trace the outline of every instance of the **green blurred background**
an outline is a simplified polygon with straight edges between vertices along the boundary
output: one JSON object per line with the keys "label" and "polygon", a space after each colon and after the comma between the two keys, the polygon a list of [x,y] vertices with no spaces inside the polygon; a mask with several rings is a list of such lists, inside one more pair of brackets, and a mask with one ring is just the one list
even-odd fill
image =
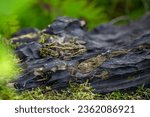
{"label": "green blurred background", "polygon": [[30,27],[36,27],[40,29],[44,28],[46,26],[52,22],[56,17],[61,16],[68,16],[83,19],[87,21],[88,23],[88,28],[91,29],[97,25],[100,24],[110,21],[110,20],[119,16],[123,16],[128,15],[131,19],[135,19],[139,17],[149,10],[150,4],[150,0],[0,0],[0,34],[5,36],[9,36],[21,28]]}

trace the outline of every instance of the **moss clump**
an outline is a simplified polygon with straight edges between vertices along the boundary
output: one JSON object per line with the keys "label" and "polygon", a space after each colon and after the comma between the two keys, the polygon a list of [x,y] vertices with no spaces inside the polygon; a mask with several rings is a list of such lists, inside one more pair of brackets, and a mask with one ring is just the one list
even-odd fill
{"label": "moss clump", "polygon": [[17,64],[19,61],[16,57],[16,56],[11,53],[13,53],[12,48],[11,48],[9,43],[6,39],[2,38],[0,38],[0,81],[6,81],[6,79],[10,79],[15,76],[19,74],[19,70],[21,69],[17,66]]}
{"label": "moss clump", "polygon": [[69,88],[65,91],[58,92],[53,90],[52,89],[48,87],[46,89],[45,88],[43,93],[43,88],[34,89],[31,91],[25,91],[15,97],[14,98],[14,99],[18,99],[33,100],[93,100],[97,98],[98,98],[99,95],[93,92],[94,91],[90,85],[91,84],[86,83],[78,85],[73,85],[71,84]]}
{"label": "moss clump", "polygon": [[150,98],[150,88],[144,88],[144,86],[140,86],[134,91],[126,92],[128,91],[117,91],[105,94],[99,94],[95,92],[95,91],[87,81],[86,83],[82,84],[70,84],[69,88],[63,91],[59,92],[55,91],[48,87],[47,87],[44,89],[40,87],[36,89],[33,89],[30,91],[27,90],[22,92],[16,92],[16,90],[7,86],[5,85],[7,84],[0,85],[0,100],[6,100],[4,99],[11,100],[145,100],[145,99],[149,100]]}
{"label": "moss clump", "polygon": [[138,90],[127,92],[117,91],[105,94],[101,94],[95,93],[93,88],[87,83],[83,83],[85,84],[75,85],[70,85],[70,86],[67,90],[60,92],[55,91],[50,88],[47,87],[44,93],[42,88],[33,89],[32,91],[24,91],[20,93],[18,93],[14,90],[7,87],[7,88],[3,90],[3,94],[2,92],[1,94],[2,90],[0,90],[0,99],[20,100],[149,100],[150,98],[150,88],[145,88],[142,86],[140,86],[136,89]]}
{"label": "moss clump", "polygon": [[117,91],[103,95],[101,95],[100,94],[99,99],[110,100],[149,100],[150,98],[150,88],[144,88],[144,86],[140,86],[134,91],[126,92],[128,91],[125,92],[121,91]]}
{"label": "moss clump", "polygon": [[7,86],[7,83],[3,81],[2,83],[0,80],[0,100],[10,100],[15,99],[18,95],[16,92],[16,90]]}

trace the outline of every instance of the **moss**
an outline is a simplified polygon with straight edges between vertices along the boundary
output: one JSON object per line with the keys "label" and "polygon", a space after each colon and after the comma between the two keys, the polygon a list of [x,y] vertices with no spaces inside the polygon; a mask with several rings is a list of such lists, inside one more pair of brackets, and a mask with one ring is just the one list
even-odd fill
{"label": "moss", "polygon": [[0,52],[1,50],[0,55],[0,82],[1,80],[1,79],[5,81],[7,80],[5,79],[10,79],[15,76],[19,74],[20,69],[17,64],[19,62],[18,58],[14,55],[13,54],[12,48],[10,47],[10,43],[8,42],[9,41],[3,38],[0,38]]}
{"label": "moss", "polygon": [[11,100],[15,98],[17,96],[19,95],[16,93],[16,90],[7,86],[7,82],[1,81],[0,79],[0,100]]}
{"label": "moss", "polygon": [[18,99],[33,100],[92,100],[96,99],[99,95],[93,92],[94,91],[90,85],[91,84],[86,83],[78,85],[77,84],[75,85],[70,84],[70,86],[67,90],[59,92],[55,91],[48,87],[46,89],[45,88],[43,93],[43,88],[34,89],[31,91],[25,91],[21,93],[15,97],[14,98],[14,99]]}
{"label": "moss", "polygon": [[150,98],[150,88],[144,88],[144,86],[140,86],[134,91],[117,91],[105,94],[99,94],[95,92],[95,91],[87,81],[86,83],[82,84],[70,84],[69,88],[60,92],[55,91],[53,90],[49,87],[47,87],[43,90],[44,89],[40,87],[36,89],[33,89],[30,91],[25,90],[27,91],[18,92],[14,89],[7,86],[6,87],[6,83],[0,85],[0,99],[3,100],[7,99],[8,100],[145,100],[145,99],[149,100]]}
{"label": "moss", "polygon": [[140,86],[134,91],[126,92],[128,91],[125,92],[121,91],[117,91],[110,93],[109,93],[105,95],[100,95],[99,99],[112,100],[149,100],[150,98],[150,88],[145,88],[142,86]]}
{"label": "moss", "polygon": [[15,42],[17,43],[11,45],[11,47],[15,49],[16,48],[20,46],[21,44],[19,42]]}

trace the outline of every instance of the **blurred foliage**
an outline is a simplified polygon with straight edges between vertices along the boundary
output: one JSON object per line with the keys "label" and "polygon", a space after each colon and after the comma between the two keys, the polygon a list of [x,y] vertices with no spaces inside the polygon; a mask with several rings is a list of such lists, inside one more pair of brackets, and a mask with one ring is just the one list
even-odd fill
{"label": "blurred foliage", "polygon": [[144,99],[149,99],[150,95],[150,89],[145,89],[140,87],[136,92],[132,93],[123,93],[118,91],[104,95],[97,94],[93,93],[93,89],[87,84],[83,84],[78,86],[71,85],[69,89],[60,93],[51,90],[50,92],[45,95],[41,94],[41,89],[34,90],[30,92],[28,91],[24,92],[19,95],[14,89],[7,87],[8,82],[19,73],[20,69],[16,65],[18,61],[12,51],[9,42],[5,39],[1,37],[1,36],[5,37],[9,37],[18,30],[22,28],[29,27],[34,27],[42,29],[52,22],[56,17],[61,16],[68,16],[76,18],[83,19],[88,22],[89,30],[96,26],[100,24],[105,23],[117,17],[122,16],[128,16],[132,19],[138,18],[150,10],[150,0],[91,0],[34,0],[0,0],[0,95],[0,99]]}
{"label": "blurred foliage", "polygon": [[109,19],[115,18],[117,17],[126,15],[129,16],[134,19],[139,17],[145,13],[146,12],[150,10],[150,0],[95,0],[93,1],[97,3],[96,6],[97,7],[101,7],[101,6],[103,7],[104,5],[104,9],[106,10],[104,10],[107,15],[108,15]]}
{"label": "blurred foliage", "polygon": [[13,55],[11,49],[9,45],[9,42],[8,42],[2,38],[0,38],[0,81],[3,80],[9,79],[18,74],[19,69],[16,64],[18,62],[17,58]]}
{"label": "blurred foliage", "polygon": [[107,21],[107,17],[105,13],[103,12],[103,8],[97,8],[96,9],[95,4],[93,1],[92,3],[86,0],[77,0],[79,1],[73,0],[26,0],[19,0],[13,1],[15,0],[10,0],[4,1],[6,0],[0,0],[0,33],[6,36],[10,35],[15,32],[20,28],[27,27],[32,27],[43,28],[52,22],[56,17],[61,16],[69,16],[71,17],[85,19],[90,25],[88,26],[92,27],[97,23],[104,21]]}
{"label": "blurred foliage", "polygon": [[[95,3],[89,4],[89,2],[85,0],[49,0],[37,0],[37,1],[30,9],[31,12],[27,13],[23,13],[23,16],[20,17],[23,24],[20,24],[27,27],[32,25],[33,26],[40,28],[44,28],[44,27],[52,22],[56,17],[61,16],[68,16],[76,18],[82,18],[86,20],[90,23],[90,26],[93,26],[95,22],[97,23],[100,21],[106,21],[107,19],[106,15],[103,12],[103,8],[97,8],[95,7]],[[32,24],[29,24],[28,22],[29,20],[32,21]],[[98,15],[101,14],[100,16]],[[100,17],[97,17],[98,16]]]}
{"label": "blurred foliage", "polygon": [[88,22],[88,26],[90,29],[94,27],[99,24],[105,23],[113,18],[120,16],[128,15],[132,18],[136,18],[140,16],[150,9],[150,0],[91,0],[39,0],[0,0],[0,33],[6,36],[9,36],[20,28],[29,27],[36,27],[40,29],[44,28],[46,26],[52,22],[56,17],[61,16],[68,16],[83,19],[87,21]]}
{"label": "blurred foliage", "polygon": [[16,57],[13,53],[9,43],[7,40],[1,37],[0,38],[0,99],[10,99],[17,94],[16,93],[14,90],[9,87],[8,86],[9,82],[18,75],[21,70],[17,65],[18,61]]}
{"label": "blurred foliage", "polygon": [[0,33],[5,36],[9,36],[14,33],[19,29],[20,25],[19,22],[20,24],[20,20],[18,19],[23,12],[28,10],[28,9],[34,2],[30,0],[6,0],[8,1],[4,0],[0,0]]}

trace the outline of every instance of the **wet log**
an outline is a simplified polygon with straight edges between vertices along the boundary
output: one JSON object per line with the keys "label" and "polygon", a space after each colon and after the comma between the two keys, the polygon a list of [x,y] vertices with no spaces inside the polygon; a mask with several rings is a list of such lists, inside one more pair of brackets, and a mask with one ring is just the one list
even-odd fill
{"label": "wet log", "polygon": [[92,86],[96,92],[103,93],[111,92],[117,90],[123,90],[135,88],[140,85],[149,86],[150,84],[150,14],[147,14],[140,19],[140,20],[128,23],[127,25],[122,26],[118,26],[114,24],[110,23],[99,26],[94,29],[90,32],[86,30],[85,22],[80,20],[66,17],[60,17],[55,20],[52,24],[47,26],[44,30],[41,31],[36,29],[28,29],[17,32],[11,39],[12,43],[16,46],[15,52],[21,60],[20,64],[23,68],[23,72],[15,82],[15,87],[19,90],[25,90],[39,87],[40,86],[44,87],[49,86],[56,90],[62,90],[68,87],[70,82],[79,84],[88,81]]}

